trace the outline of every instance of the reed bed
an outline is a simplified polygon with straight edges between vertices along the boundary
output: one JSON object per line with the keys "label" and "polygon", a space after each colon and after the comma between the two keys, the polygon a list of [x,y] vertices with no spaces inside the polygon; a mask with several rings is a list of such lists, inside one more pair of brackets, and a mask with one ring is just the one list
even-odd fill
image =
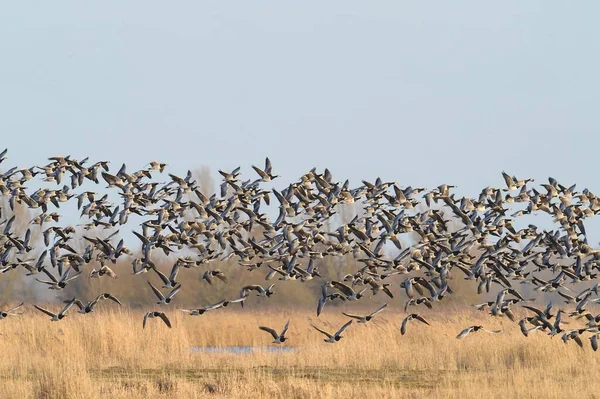
{"label": "reed bed", "polygon": [[[334,331],[347,320],[336,311],[316,318],[313,313],[303,310],[241,310],[228,308],[192,318],[174,309],[168,312],[174,327],[170,330],[159,320],[150,320],[146,329],[142,329],[142,314],[134,310],[102,309],[87,315],[71,313],[61,322],[51,322],[40,313],[28,310],[24,315],[0,321],[0,397],[5,398],[233,398],[252,397],[319,398],[357,397],[366,398],[507,398],[600,397],[600,353],[593,352],[586,337],[584,350],[571,342],[565,346],[558,336],[553,338],[536,333],[524,338],[516,324],[504,319],[498,320],[470,311],[434,312],[426,315],[432,326],[412,323],[403,337],[398,329],[404,314],[395,310],[386,310],[366,325],[353,323],[338,344],[327,344],[310,323]],[[295,350],[279,354],[258,350],[246,354],[193,351],[192,347],[235,346],[265,347],[272,344],[270,335],[258,329],[258,325],[267,325],[279,330],[290,318],[289,343]],[[461,329],[474,324],[483,324],[488,328],[504,330],[500,335],[476,333],[461,341],[454,338]]]}

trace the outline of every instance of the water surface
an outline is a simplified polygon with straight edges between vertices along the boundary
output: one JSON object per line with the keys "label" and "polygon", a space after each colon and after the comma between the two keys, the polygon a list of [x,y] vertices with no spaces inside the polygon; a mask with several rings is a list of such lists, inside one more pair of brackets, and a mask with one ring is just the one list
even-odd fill
{"label": "water surface", "polygon": [[239,354],[262,353],[287,353],[296,351],[298,348],[294,347],[284,346],[262,346],[258,347],[248,346],[193,346],[189,349],[194,352],[213,353],[228,353]]}

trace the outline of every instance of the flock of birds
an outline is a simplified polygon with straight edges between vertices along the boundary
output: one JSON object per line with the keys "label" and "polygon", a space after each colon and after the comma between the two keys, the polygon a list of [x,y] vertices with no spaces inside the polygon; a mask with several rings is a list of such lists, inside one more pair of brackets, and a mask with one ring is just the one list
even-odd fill
{"label": "flock of birds", "polygon": [[[91,163],[66,156],[49,158],[49,164],[23,169],[13,167],[0,174],[0,194],[7,204],[5,215],[0,215],[0,275],[23,270],[35,281],[53,290],[63,290],[76,278],[114,278],[117,258],[131,256],[134,275],[155,274],[162,283],[160,287],[146,281],[160,306],[171,304],[184,284],[177,279],[180,268],[199,269],[203,279],[212,284],[213,278],[228,282],[226,273],[212,266],[215,262],[234,259],[249,271],[266,270],[266,280],[305,282],[314,279],[323,279],[317,305],[317,317],[329,301],[358,301],[367,296],[385,295],[394,299],[393,287],[400,287],[408,297],[400,332],[405,335],[409,323],[430,324],[422,314],[408,312],[410,308],[432,308],[452,294],[453,279],[463,278],[476,284],[478,294],[497,293],[495,299],[474,306],[494,317],[505,317],[518,324],[525,337],[536,331],[584,346],[581,338],[587,335],[594,350],[598,349],[600,315],[591,313],[591,305],[600,301],[597,280],[600,263],[600,251],[588,245],[584,221],[600,212],[600,199],[587,189],[577,191],[575,185],[566,188],[554,179],[535,188],[532,179],[518,179],[503,172],[505,187],[483,189],[476,198],[458,197],[447,184],[429,190],[375,180],[351,189],[348,181],[336,183],[327,168],[321,173],[314,169],[280,191],[263,185],[277,178],[267,157],[264,168],[253,166],[256,178],[242,181],[239,167],[231,171],[219,171],[223,178],[219,193],[209,196],[202,192],[190,172],[184,177],[169,174],[166,184],[153,181],[154,174],[163,174],[166,164],[154,161],[139,171],[128,172],[125,165],[111,174],[108,162]],[[242,286],[238,297],[183,311],[193,317],[245,301],[254,295],[268,300],[274,293],[275,284]],[[327,281],[320,275],[317,263],[325,257],[353,256],[362,266],[339,281]],[[121,305],[121,301],[110,293],[102,293],[89,302],[72,297],[57,314],[34,304],[53,321],[62,320],[74,304],[83,315],[94,311],[104,299]],[[60,205],[75,200],[81,213],[85,250],[77,252],[71,245],[81,231],[73,226],[60,226]],[[144,218],[138,230],[132,231],[142,244],[138,257],[126,247],[117,230],[102,239],[102,232],[124,226],[132,213]],[[540,308],[529,305],[517,286],[528,287],[535,293],[557,292],[574,310],[567,312],[550,303]],[[343,314],[351,319],[333,334],[313,325],[329,343],[338,342],[352,322],[367,323],[386,308],[387,303],[367,315]],[[517,230],[515,222],[520,216],[542,212],[552,216],[556,230],[545,230],[531,224]],[[333,230],[328,222],[344,204],[355,204],[356,217]],[[14,208],[22,205],[38,213],[21,234],[17,233]],[[121,201],[112,204],[107,194],[81,190],[86,180],[116,190]],[[168,275],[157,269],[154,253],[179,254]],[[158,318],[171,328],[167,312],[152,310],[143,315],[143,328],[150,319]],[[277,344],[286,342],[289,320],[281,332],[261,325]],[[478,331],[500,333],[475,324],[458,333],[458,340]],[[26,189],[25,184],[36,178],[51,188]],[[271,202],[279,208],[278,217],[272,222],[266,211]],[[0,312],[0,319],[19,314],[22,305]],[[513,311],[517,306],[530,315],[517,320]],[[44,243],[32,243],[32,233],[40,233]],[[0,164],[6,159],[7,150],[0,153]],[[579,328],[568,327],[575,321],[580,321]]]}

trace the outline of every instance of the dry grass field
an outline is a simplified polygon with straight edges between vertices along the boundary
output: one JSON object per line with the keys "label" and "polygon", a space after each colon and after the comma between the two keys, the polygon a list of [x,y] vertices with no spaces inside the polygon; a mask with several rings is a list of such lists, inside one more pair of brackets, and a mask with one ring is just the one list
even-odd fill
{"label": "dry grass field", "polygon": [[[399,326],[404,314],[388,309],[366,325],[354,323],[346,332],[346,338],[335,344],[324,343],[320,334],[309,326],[311,322],[334,331],[347,320],[334,311],[317,319],[307,311],[243,311],[228,308],[191,318],[175,310],[168,311],[174,328],[169,329],[158,319],[150,320],[146,330],[142,329],[142,315],[134,311],[101,309],[88,315],[70,313],[64,321],[52,322],[38,312],[28,311],[24,315],[0,321],[0,398],[204,398],[278,397],[295,398],[328,398],[347,397],[374,398],[489,397],[550,398],[567,397],[594,398],[600,396],[600,354],[593,352],[586,337],[584,350],[571,342],[566,346],[559,338],[534,334],[527,338],[522,336],[517,325],[507,320],[497,320],[471,312],[460,311],[428,314],[432,327],[415,323],[410,325],[405,336],[400,335]],[[261,350],[243,354],[193,351],[191,347],[236,346],[264,347],[271,344],[271,336],[257,328],[262,323],[280,330],[290,318],[289,344],[296,349],[283,354]],[[477,332],[460,341],[454,338],[464,327],[478,323],[504,332],[495,336]]]}

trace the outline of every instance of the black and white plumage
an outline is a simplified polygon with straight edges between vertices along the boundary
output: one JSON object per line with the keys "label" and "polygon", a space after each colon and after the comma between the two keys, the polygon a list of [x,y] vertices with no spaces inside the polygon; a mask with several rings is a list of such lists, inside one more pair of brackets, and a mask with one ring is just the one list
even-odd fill
{"label": "black and white plumage", "polygon": [[338,331],[333,334],[331,334],[313,325],[311,326],[315,329],[323,334],[327,337],[324,341],[328,343],[335,343],[339,341],[343,338],[342,333],[352,324],[352,320],[350,320],[350,321],[343,325]]}
{"label": "black and white plumage", "polygon": [[279,344],[284,343],[287,339],[286,334],[289,327],[290,322],[288,319],[288,321],[281,332],[282,333],[277,333],[277,331],[271,328],[263,326],[260,326],[259,329],[267,332],[271,334],[274,340],[273,343],[275,344]]}

